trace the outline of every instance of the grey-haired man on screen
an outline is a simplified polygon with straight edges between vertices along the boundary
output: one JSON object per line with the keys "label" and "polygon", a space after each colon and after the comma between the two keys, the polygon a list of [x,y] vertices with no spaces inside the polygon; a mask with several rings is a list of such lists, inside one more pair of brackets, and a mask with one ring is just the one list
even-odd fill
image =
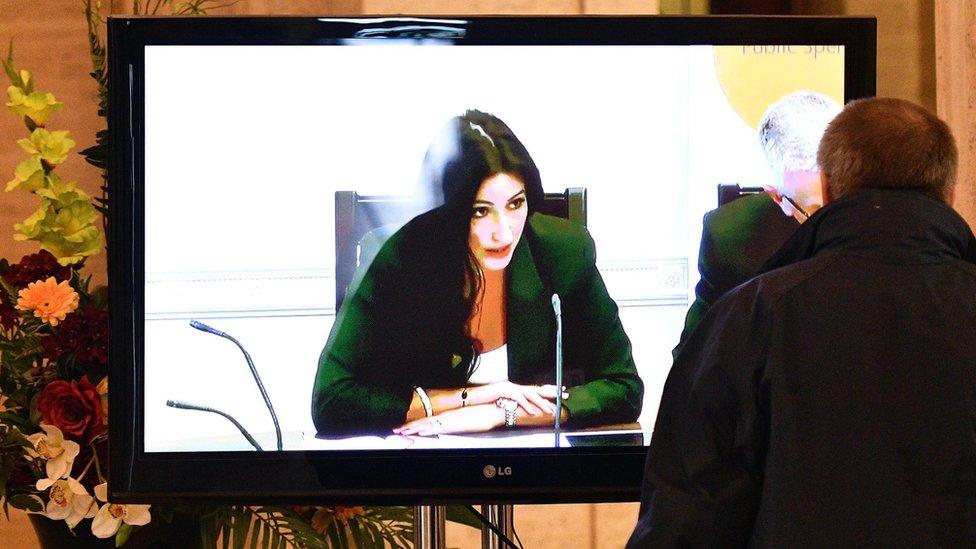
{"label": "grey-haired man on screen", "polygon": [[766,267],[771,270],[732,290],[712,307],[677,358],[666,383],[645,470],[641,516],[628,547],[976,547],[976,239],[964,220],[951,208],[957,163],[956,147],[947,125],[921,107],[898,99],[868,99],[850,103],[825,131],[818,153],[825,206],[804,223]]}
{"label": "grey-haired man on screen", "polygon": [[744,197],[705,214],[699,256],[700,280],[695,290],[696,298],[689,310],[679,344],[674,351],[676,355],[709,307],[728,291],[758,274],[764,264],[795,231],[806,218],[823,205],[816,155],[819,142],[827,125],[842,108],[828,96],[812,91],[798,91],[785,96],[768,107],[758,126],[759,144],[776,179],[772,185],[765,186],[768,192]]}

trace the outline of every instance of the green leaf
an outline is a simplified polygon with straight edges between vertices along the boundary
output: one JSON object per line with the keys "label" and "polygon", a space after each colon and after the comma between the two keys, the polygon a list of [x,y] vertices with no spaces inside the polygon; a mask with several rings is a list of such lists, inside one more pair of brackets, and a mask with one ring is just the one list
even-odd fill
{"label": "green leaf", "polygon": [[222,549],[229,549],[230,546],[231,532],[230,526],[227,521],[226,517],[225,520],[221,521],[220,529],[220,533],[222,545]]}
{"label": "green leaf", "polygon": [[23,87],[25,85],[21,80],[19,75],[14,68],[13,61],[13,38],[11,38],[9,44],[6,58],[2,64],[9,80],[14,86]]}
{"label": "green leaf", "polygon": [[446,520],[475,528],[480,530],[482,525],[480,520],[476,517],[464,506],[457,505],[446,507]]}
{"label": "green leaf", "polygon": [[365,547],[364,540],[365,534],[359,520],[350,520],[348,524],[348,529],[356,547]]}
{"label": "green leaf", "polygon": [[259,521],[256,522],[254,527],[251,528],[251,536],[250,540],[249,549],[257,549],[260,535],[262,523]]}
{"label": "green leaf", "polygon": [[130,524],[123,523],[120,527],[116,534],[115,539],[115,546],[120,547],[124,545],[128,540],[131,535],[133,528]]}
{"label": "green leaf", "polygon": [[329,540],[333,548],[341,548],[346,546],[343,543],[344,540],[339,535],[337,527],[338,523],[336,522],[328,529],[326,533]]}
{"label": "green leaf", "polygon": [[31,430],[32,425],[30,421],[15,412],[2,412],[0,415],[0,421],[6,424],[12,424],[22,428],[25,430]]}
{"label": "green leaf", "polygon": [[382,546],[384,537],[383,533],[375,523],[370,522],[365,525],[367,530],[371,534],[374,541],[374,545]]}
{"label": "green leaf", "polygon": [[8,498],[10,505],[21,510],[33,512],[39,512],[43,511],[43,506],[40,500],[35,496],[31,494],[17,494]]}
{"label": "green leaf", "polygon": [[199,534],[200,544],[202,548],[210,548],[214,546],[213,534],[215,527],[213,520],[213,514],[210,513],[200,517]]}
{"label": "green leaf", "polygon": [[237,510],[233,518],[233,545],[234,549],[244,549],[244,546],[248,531],[250,530],[252,515],[246,506],[240,506]]}
{"label": "green leaf", "polygon": [[270,546],[271,541],[272,531],[271,527],[266,523],[262,523],[263,541],[263,549],[270,549],[271,545]]}

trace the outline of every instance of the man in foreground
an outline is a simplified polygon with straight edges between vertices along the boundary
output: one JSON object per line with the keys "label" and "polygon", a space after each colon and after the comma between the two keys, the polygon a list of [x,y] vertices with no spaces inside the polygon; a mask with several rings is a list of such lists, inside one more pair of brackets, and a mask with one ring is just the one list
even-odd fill
{"label": "man in foreground", "polygon": [[715,546],[904,547],[976,546],[976,240],[964,220],[950,208],[958,156],[948,126],[922,108],[894,98],[853,101],[829,126],[818,149],[826,206],[802,225],[771,263],[775,269],[730,292],[709,311],[676,360],[665,387],[646,468],[640,518],[629,547]]}

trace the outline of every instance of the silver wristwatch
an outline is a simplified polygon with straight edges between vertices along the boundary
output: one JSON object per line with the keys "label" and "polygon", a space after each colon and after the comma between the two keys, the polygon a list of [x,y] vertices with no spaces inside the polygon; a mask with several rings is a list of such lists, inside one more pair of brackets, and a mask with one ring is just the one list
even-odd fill
{"label": "silver wristwatch", "polygon": [[518,408],[518,403],[512,399],[502,397],[496,400],[496,406],[504,411],[505,426],[508,428],[512,428],[516,426],[516,412]]}

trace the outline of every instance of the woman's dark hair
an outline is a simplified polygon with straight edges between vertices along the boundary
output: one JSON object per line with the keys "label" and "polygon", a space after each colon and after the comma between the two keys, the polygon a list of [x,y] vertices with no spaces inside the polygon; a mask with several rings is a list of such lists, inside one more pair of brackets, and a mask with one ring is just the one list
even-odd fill
{"label": "woman's dark hair", "polygon": [[479,187],[486,179],[501,173],[512,175],[524,184],[529,216],[545,197],[539,171],[525,147],[510,128],[496,116],[475,110],[468,110],[465,114],[451,119],[432,141],[425,155],[417,191],[434,210],[440,230],[428,236],[437,240],[437,249],[444,251],[439,262],[447,289],[443,287],[450,327],[452,343],[468,367],[465,378],[470,375],[480,351],[466,327],[482,290],[483,273],[468,244],[473,204]]}

